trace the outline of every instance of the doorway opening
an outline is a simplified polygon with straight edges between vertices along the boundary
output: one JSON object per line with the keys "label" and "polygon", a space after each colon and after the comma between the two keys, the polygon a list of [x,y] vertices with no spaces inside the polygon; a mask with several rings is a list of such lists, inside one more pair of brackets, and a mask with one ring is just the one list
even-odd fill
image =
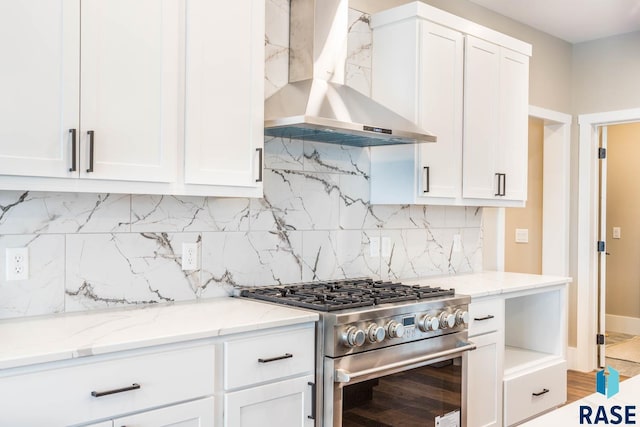
{"label": "doorway opening", "polygon": [[605,344],[600,346],[598,361],[600,367],[611,366],[625,376],[634,376],[640,373],[640,222],[640,170],[637,163],[640,158],[640,121],[639,122],[599,126],[600,147],[599,152],[600,193],[599,240],[604,242],[604,247],[599,248],[599,331],[605,335]]}
{"label": "doorway opening", "polygon": [[[607,329],[606,315],[599,318],[599,314],[603,313],[606,302],[606,276],[604,279],[605,287],[600,298],[600,274],[598,249],[600,236],[600,165],[598,157],[598,151],[600,147],[600,128],[627,123],[640,122],[640,108],[580,115],[578,119],[580,138],[579,136],[577,223],[575,243],[576,247],[575,258],[576,265],[575,284],[576,294],[573,302],[577,310],[575,322],[577,326],[575,369],[586,372],[599,367],[598,356],[599,344],[598,335]],[[606,249],[606,232],[613,233],[612,229],[606,228],[604,235]],[[603,303],[603,310],[599,309],[599,302]]]}

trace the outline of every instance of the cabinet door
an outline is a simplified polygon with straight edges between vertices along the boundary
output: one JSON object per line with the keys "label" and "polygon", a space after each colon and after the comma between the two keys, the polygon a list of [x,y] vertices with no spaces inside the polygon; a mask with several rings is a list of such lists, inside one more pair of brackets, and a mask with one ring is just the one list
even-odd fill
{"label": "cabinet door", "polygon": [[526,201],[527,193],[528,146],[528,107],[529,57],[505,48],[501,48],[500,91],[500,143],[498,153],[498,161],[497,172],[505,173],[505,195],[502,199]]}
{"label": "cabinet door", "polygon": [[214,397],[209,398],[176,405],[125,417],[114,419],[114,426],[121,427],[129,426],[142,427],[213,427],[214,423]]}
{"label": "cabinet door", "polygon": [[206,0],[187,0],[187,18],[185,128],[185,183],[255,187],[262,174],[255,165],[261,163],[263,141],[264,65],[264,1],[254,0],[241,0],[224,3],[223,14],[219,3]]}
{"label": "cabinet door", "polygon": [[314,420],[310,418],[311,413],[311,387],[309,383],[314,381],[314,377],[310,375],[304,377],[278,382],[231,393],[225,394],[224,426],[229,427],[296,427],[305,426],[310,427],[314,426]]}
{"label": "cabinet door", "polygon": [[463,198],[494,199],[497,192],[496,162],[498,142],[500,135],[500,113],[499,109],[500,79],[500,47],[471,36],[466,36],[464,81],[465,85],[464,114],[463,181]]}
{"label": "cabinet door", "polygon": [[0,170],[2,174],[54,177],[71,177],[78,176],[69,171],[72,165],[71,130],[78,128],[80,4],[78,0],[24,1],[0,0],[0,49],[3,59],[0,69],[0,152]]}
{"label": "cabinet door", "polygon": [[[178,139],[179,45],[182,14],[179,0],[82,0],[81,61],[81,176],[89,178],[140,181],[172,182],[175,178],[176,154]],[[93,132],[93,164],[91,169],[91,138],[88,132]]]}
{"label": "cabinet door", "polygon": [[474,351],[466,352],[466,375],[467,385],[466,389],[467,409],[467,427],[476,427],[501,426],[502,404],[502,357],[503,347],[501,343],[499,332],[468,338],[478,346]]}
{"label": "cabinet door", "polygon": [[421,144],[421,167],[419,179],[418,196],[454,198],[460,196],[462,168],[463,73],[464,37],[461,33],[424,20],[421,30],[419,90],[419,108],[418,123],[422,128],[435,134],[438,139],[436,144]]}

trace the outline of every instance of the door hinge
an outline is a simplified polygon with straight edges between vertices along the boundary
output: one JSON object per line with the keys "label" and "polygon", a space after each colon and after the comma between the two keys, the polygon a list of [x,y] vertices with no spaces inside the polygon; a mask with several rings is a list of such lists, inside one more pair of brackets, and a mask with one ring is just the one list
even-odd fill
{"label": "door hinge", "polygon": [[605,252],[605,242],[603,241],[598,241],[597,244],[597,251],[600,252]]}
{"label": "door hinge", "polygon": [[606,148],[602,148],[602,147],[598,149],[598,159],[606,159]]}
{"label": "door hinge", "polygon": [[602,334],[597,334],[597,344],[600,345],[604,345],[605,343],[605,336]]}

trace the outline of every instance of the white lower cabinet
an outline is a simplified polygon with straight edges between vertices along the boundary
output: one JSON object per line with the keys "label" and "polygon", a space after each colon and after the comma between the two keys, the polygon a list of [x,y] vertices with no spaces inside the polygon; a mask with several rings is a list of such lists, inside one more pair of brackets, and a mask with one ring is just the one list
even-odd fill
{"label": "white lower cabinet", "polygon": [[502,340],[498,331],[483,335],[469,338],[476,345],[476,349],[467,354],[466,376],[468,393],[467,400],[467,427],[478,427],[501,426],[502,416],[501,404],[502,400],[502,355],[503,349]]}
{"label": "white lower cabinet", "polygon": [[224,427],[310,427],[314,426],[315,352],[315,332],[314,323],[284,328],[270,332],[265,330],[260,334],[250,334],[231,339],[224,343],[224,390]]}
{"label": "white lower cabinet", "polygon": [[[100,356],[93,356],[70,361],[59,362],[0,372],[0,401],[12,403],[4,406],[0,414],[0,425],[16,427],[82,425],[96,420],[115,419],[122,414],[132,414],[191,400],[209,397],[214,394],[214,344],[157,350],[150,350]],[[176,409],[175,414],[186,414],[185,410]],[[156,427],[161,424],[142,424]],[[202,417],[199,412],[193,416]]]}
{"label": "white lower cabinet", "polygon": [[224,426],[229,427],[299,427],[304,426],[311,427],[315,424],[312,415],[312,395],[311,391],[314,384],[314,375],[307,376],[251,388],[226,394],[224,408],[225,417]]}

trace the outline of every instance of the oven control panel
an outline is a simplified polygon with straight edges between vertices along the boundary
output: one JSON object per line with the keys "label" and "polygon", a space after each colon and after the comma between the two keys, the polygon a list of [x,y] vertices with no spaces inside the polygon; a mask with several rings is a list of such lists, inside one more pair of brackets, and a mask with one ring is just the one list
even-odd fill
{"label": "oven control panel", "polygon": [[446,334],[455,331],[465,330],[469,321],[469,316],[466,305],[462,306],[434,308],[419,312],[414,312],[378,318],[373,318],[351,322],[345,325],[336,326],[336,343],[344,349],[374,348]]}

